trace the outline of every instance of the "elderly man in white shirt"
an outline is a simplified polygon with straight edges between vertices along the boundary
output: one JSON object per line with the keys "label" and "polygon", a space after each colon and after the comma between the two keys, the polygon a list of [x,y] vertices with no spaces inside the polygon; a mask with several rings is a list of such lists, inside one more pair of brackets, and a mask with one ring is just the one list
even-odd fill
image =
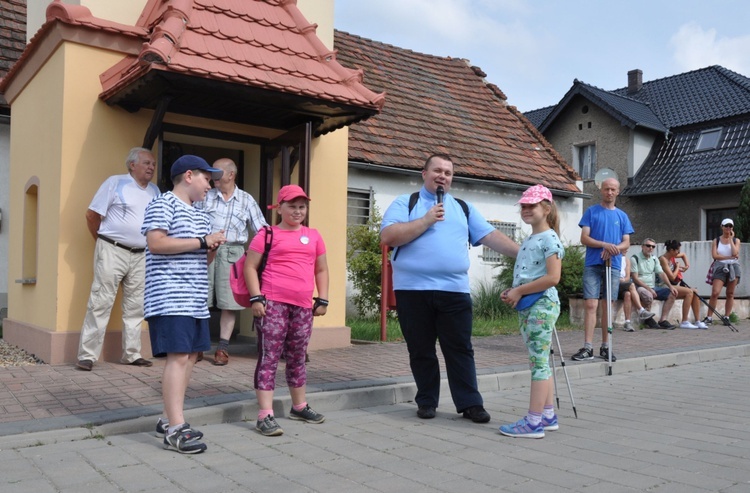
{"label": "elderly man in white shirt", "polygon": [[96,242],[94,258],[94,279],[80,338],[77,368],[90,372],[101,354],[106,330],[118,288],[122,286],[122,301],[123,323],[122,341],[123,349],[121,361],[126,364],[144,367],[152,366],[152,362],[141,357],[141,324],[143,320],[143,296],[145,277],[145,258],[146,238],[140,232],[146,207],[150,201],[161,192],[152,181],[156,167],[156,161],[150,149],[138,148],[131,149],[126,159],[127,174],[111,176],[99,188],[86,213],[87,226]]}

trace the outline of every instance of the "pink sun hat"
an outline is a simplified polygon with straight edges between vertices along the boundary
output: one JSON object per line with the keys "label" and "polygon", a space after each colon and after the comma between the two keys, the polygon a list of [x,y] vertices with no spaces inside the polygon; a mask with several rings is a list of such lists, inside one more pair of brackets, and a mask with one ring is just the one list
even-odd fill
{"label": "pink sun hat", "polygon": [[311,200],[309,197],[300,186],[291,184],[281,187],[278,193],[277,200],[277,204],[268,205],[267,208],[270,209],[274,209],[278,207],[282,202],[288,202],[300,197],[302,197],[307,200]]}
{"label": "pink sun hat", "polygon": [[551,193],[549,189],[542,185],[538,184],[533,186],[529,188],[523,193],[521,198],[516,204],[537,204],[543,200],[547,200],[553,203],[553,198]]}

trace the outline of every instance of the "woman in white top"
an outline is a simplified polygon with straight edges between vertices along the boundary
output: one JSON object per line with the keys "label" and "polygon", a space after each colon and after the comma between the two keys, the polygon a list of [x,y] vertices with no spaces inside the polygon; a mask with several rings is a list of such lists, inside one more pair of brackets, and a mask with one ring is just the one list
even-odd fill
{"label": "woman in white top", "polygon": [[[715,310],[717,301],[723,287],[726,287],[726,293],[724,325],[730,325],[728,317],[731,315],[734,301],[734,293],[741,275],[739,259],[740,240],[735,237],[732,219],[727,218],[722,221],[722,235],[712,243],[713,271],[712,292],[709,304]],[[708,324],[712,323],[712,319],[709,315],[704,321]]]}

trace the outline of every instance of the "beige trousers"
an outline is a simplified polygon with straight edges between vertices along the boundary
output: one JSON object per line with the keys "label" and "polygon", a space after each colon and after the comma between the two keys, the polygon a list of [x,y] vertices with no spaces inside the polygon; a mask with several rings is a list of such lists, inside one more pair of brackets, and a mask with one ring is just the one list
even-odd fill
{"label": "beige trousers", "polygon": [[145,275],[145,253],[133,253],[104,241],[99,238],[96,242],[94,261],[94,278],[81,333],[78,356],[79,360],[97,361],[101,354],[105,333],[119,286],[122,285],[122,311],[123,315],[122,338],[123,353],[120,362],[129,363],[141,358],[141,324],[143,320],[143,303]]}

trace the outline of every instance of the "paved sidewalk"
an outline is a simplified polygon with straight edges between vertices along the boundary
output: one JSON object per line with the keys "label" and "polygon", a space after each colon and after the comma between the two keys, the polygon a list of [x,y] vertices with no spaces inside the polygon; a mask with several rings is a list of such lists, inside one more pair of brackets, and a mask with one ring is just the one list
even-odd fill
{"label": "paved sidewalk", "polygon": [[[110,425],[107,433],[128,432],[150,429],[154,419],[162,410],[160,389],[163,360],[156,359],[152,368],[140,368],[114,363],[98,363],[92,372],[79,371],[73,365],[9,367],[0,369],[0,436],[59,429]],[[311,405],[331,410],[410,401],[414,395],[413,380],[410,373],[406,348],[404,343],[354,345],[346,348],[312,352],[308,370],[308,392]],[[629,333],[616,329],[614,335],[614,352],[620,360],[614,365],[614,373],[657,368],[674,364],[750,354],[750,321],[738,323],[739,332],[732,332],[726,327],[715,325],[709,330],[645,330]],[[256,361],[252,350],[232,345],[230,365],[219,368],[211,364],[211,352],[204,361],[196,365],[187,395],[186,407],[194,425],[235,420],[255,413],[255,399],[251,383]],[[474,338],[477,367],[483,391],[488,391],[528,384],[527,355],[520,335]],[[601,362],[572,362],[569,358],[583,343],[583,331],[559,332],[571,379],[605,374],[605,368]],[[282,363],[277,376],[277,396],[282,407],[286,394]],[[236,349],[243,349],[245,354],[237,354]],[[595,346],[600,337],[597,329]]]}
{"label": "paved sidewalk", "polygon": [[[0,437],[0,492],[9,493],[162,491],[209,492],[335,493],[384,492],[621,492],[746,492],[750,490],[750,430],[750,395],[747,391],[748,356],[737,357],[665,367],[648,371],[618,371],[611,375],[571,379],[579,417],[574,419],[566,391],[561,394],[560,429],[539,440],[503,437],[496,432],[499,424],[517,419],[527,408],[528,389],[519,387],[485,392],[486,406],[494,419],[487,425],[474,424],[453,414],[450,403],[443,400],[435,420],[416,419],[414,404],[370,405],[327,412],[327,422],[316,426],[278,418],[286,433],[280,437],[264,437],[253,431],[252,423],[242,421],[201,427],[209,451],[192,457],[162,450],[159,439],[147,432],[102,436],[92,429],[90,439],[72,436],[74,429],[32,434],[37,441],[24,445],[14,444],[15,436]],[[602,366],[593,362],[568,369]]]}

